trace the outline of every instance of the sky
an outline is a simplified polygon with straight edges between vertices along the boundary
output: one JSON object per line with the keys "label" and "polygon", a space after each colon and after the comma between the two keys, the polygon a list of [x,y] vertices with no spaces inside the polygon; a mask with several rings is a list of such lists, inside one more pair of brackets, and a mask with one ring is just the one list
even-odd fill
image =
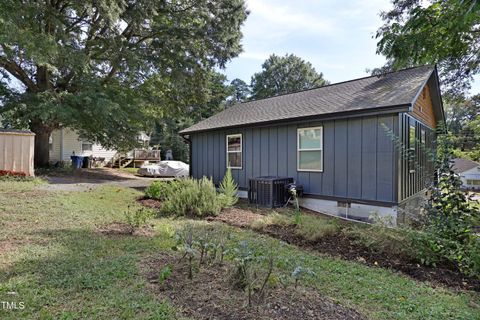
{"label": "sky", "polygon": [[[333,83],[368,76],[366,69],[382,66],[385,61],[384,57],[376,54],[376,45],[375,32],[382,24],[379,13],[392,7],[389,0],[246,0],[250,14],[242,28],[243,36],[243,53],[229,63],[224,71],[230,81],[236,78],[240,78],[249,84],[252,76],[255,72],[261,71],[261,65],[270,54],[284,55],[292,53],[312,63],[317,72],[323,72],[324,78]],[[473,93],[480,92],[480,81],[476,81],[472,89]]]}

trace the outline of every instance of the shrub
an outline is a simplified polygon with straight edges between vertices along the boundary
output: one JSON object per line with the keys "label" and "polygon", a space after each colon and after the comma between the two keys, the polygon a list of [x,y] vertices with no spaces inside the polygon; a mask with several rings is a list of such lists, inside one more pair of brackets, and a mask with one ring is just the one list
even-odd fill
{"label": "shrub", "polygon": [[424,206],[427,213],[427,224],[424,228],[425,233],[428,235],[423,242],[427,249],[437,254],[439,258],[448,260],[456,265],[462,272],[480,277],[480,270],[478,260],[478,244],[479,238],[474,231],[475,224],[479,217],[479,211],[468,198],[468,197],[460,188],[461,184],[461,180],[454,172],[452,168],[451,160],[453,156],[452,148],[452,141],[450,135],[441,135],[438,140],[438,155],[436,166],[438,173],[438,181],[430,188],[432,195],[431,200]]}
{"label": "shrub", "polygon": [[24,172],[8,170],[0,170],[0,177],[13,178],[13,177],[22,178],[26,177],[28,175]]}
{"label": "shrub", "polygon": [[222,210],[222,200],[217,193],[213,182],[209,179],[205,177],[199,180],[189,178],[176,181],[166,184],[161,188],[163,194],[162,198],[164,202],[160,210],[164,214],[170,215],[191,216],[197,216],[201,217],[211,215],[216,215]]}
{"label": "shrub", "polygon": [[238,197],[237,193],[238,191],[238,187],[234,180],[232,176],[231,169],[227,167],[227,170],[221,183],[220,182],[219,191],[222,196],[221,195],[222,206],[225,207],[230,207],[234,205],[238,202]]}
{"label": "shrub", "polygon": [[146,189],[145,193],[146,197],[159,200],[164,200],[167,193],[171,188],[170,189],[168,185],[172,182],[162,181],[155,181]]}

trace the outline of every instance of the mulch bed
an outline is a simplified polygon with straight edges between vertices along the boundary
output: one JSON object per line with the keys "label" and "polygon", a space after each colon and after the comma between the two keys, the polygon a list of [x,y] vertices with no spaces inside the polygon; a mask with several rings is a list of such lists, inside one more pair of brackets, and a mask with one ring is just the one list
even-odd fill
{"label": "mulch bed", "polygon": [[234,207],[232,208],[224,209],[219,216],[211,217],[207,217],[207,221],[217,221],[229,224],[230,225],[242,228],[249,228],[253,222],[262,218],[266,216],[261,214],[252,212],[252,211]]}
{"label": "mulch bed", "polygon": [[[241,320],[252,319],[289,319],[366,319],[361,314],[354,310],[345,307],[322,296],[315,290],[308,288],[300,287],[296,289],[292,288],[272,288],[266,291],[266,296],[262,299],[253,301],[253,305],[249,309],[246,299],[246,294],[242,291],[233,288],[229,281],[230,266],[226,264],[217,264],[213,266],[202,266],[194,275],[192,280],[188,279],[188,267],[185,260],[181,261],[178,256],[163,254],[159,254],[142,260],[140,269],[148,281],[149,288],[161,299],[167,298],[178,308],[183,316],[198,319],[237,319]],[[159,273],[165,265],[172,265],[172,273],[163,283],[159,283]]]}
{"label": "mulch bed", "polygon": [[122,235],[142,236],[147,237],[154,237],[155,233],[151,226],[147,226],[133,230],[133,233],[131,228],[128,224],[121,222],[113,222],[99,227],[94,231],[100,234],[109,236]]}
{"label": "mulch bed", "polygon": [[[459,290],[467,290],[480,291],[480,279],[465,276],[450,266],[439,266],[432,268],[407,260],[402,257],[395,256],[380,252],[375,252],[355,242],[351,239],[340,233],[324,237],[316,241],[310,241],[302,237],[295,232],[296,226],[292,225],[283,226],[277,225],[268,225],[260,229],[253,229],[258,232],[265,234],[302,248],[352,261],[359,262],[371,266],[386,268],[398,271],[420,281],[428,281],[435,286],[445,286]],[[223,211],[219,216],[210,219],[210,220],[223,222],[233,226],[244,228],[252,228],[250,223],[265,216],[239,207]]]}
{"label": "mulch bed", "polygon": [[148,198],[144,197],[142,197],[137,199],[137,201],[142,205],[148,208],[155,209],[160,209],[161,207],[161,202],[158,200]]}

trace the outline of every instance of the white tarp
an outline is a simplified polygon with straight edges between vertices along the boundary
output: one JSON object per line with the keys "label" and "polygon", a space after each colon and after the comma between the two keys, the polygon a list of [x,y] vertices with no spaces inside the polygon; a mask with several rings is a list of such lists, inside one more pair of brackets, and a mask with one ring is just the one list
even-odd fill
{"label": "white tarp", "polygon": [[162,161],[157,164],[150,164],[142,166],[138,171],[138,174],[143,176],[166,177],[189,177],[189,165],[183,162],[179,161]]}

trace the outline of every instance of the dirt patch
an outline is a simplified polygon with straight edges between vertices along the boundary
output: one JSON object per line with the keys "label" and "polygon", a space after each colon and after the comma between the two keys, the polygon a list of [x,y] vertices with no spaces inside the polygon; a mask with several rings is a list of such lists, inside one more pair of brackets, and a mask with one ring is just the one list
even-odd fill
{"label": "dirt patch", "polygon": [[11,252],[15,250],[25,244],[25,241],[17,240],[4,240],[0,241],[0,256]]}
{"label": "dirt patch", "polygon": [[[352,261],[359,262],[371,266],[386,268],[398,271],[417,280],[424,281],[428,281],[435,286],[446,286],[458,290],[467,290],[480,291],[480,280],[472,277],[468,277],[455,270],[453,266],[444,265],[433,268],[428,267],[398,256],[373,251],[357,243],[340,232],[332,235],[325,236],[315,241],[310,241],[297,234],[295,225],[288,225],[284,226],[276,225],[267,225],[260,229],[253,229],[253,230],[273,237],[302,248]],[[251,228],[251,224],[247,223],[255,218],[258,219],[260,215],[247,209],[239,208],[234,208],[234,214],[223,212],[213,220],[226,223],[230,225],[245,228]],[[243,214],[246,218],[241,218]]]}
{"label": "dirt patch", "polygon": [[207,220],[210,221],[219,221],[231,225],[243,228],[249,228],[253,222],[260,219],[266,216],[258,213],[255,213],[251,211],[233,207],[233,208],[226,209],[221,212],[221,214],[215,217],[208,217]]}
{"label": "dirt patch", "polygon": [[[252,307],[246,306],[246,294],[240,290],[233,289],[228,280],[230,270],[227,264],[203,267],[194,275],[193,279],[189,280],[186,263],[180,262],[178,256],[162,254],[150,257],[141,262],[141,271],[147,279],[149,288],[161,298],[167,298],[180,309],[183,316],[199,319],[294,319],[366,319],[356,311],[340,305],[322,296],[315,290],[308,288],[287,289],[275,288],[268,290],[266,296],[260,301],[254,301]],[[163,283],[159,283],[159,273],[165,265],[172,265],[172,273]]]}
{"label": "dirt patch", "polygon": [[121,222],[113,222],[99,227],[94,231],[97,233],[110,236],[121,235],[130,235],[137,236],[152,237],[156,234],[151,226],[146,226],[133,230],[133,233],[131,226],[125,223]]}
{"label": "dirt patch", "polygon": [[153,209],[160,209],[162,204],[161,201],[153,199],[142,197],[140,198],[137,199],[137,200],[142,206]]}

